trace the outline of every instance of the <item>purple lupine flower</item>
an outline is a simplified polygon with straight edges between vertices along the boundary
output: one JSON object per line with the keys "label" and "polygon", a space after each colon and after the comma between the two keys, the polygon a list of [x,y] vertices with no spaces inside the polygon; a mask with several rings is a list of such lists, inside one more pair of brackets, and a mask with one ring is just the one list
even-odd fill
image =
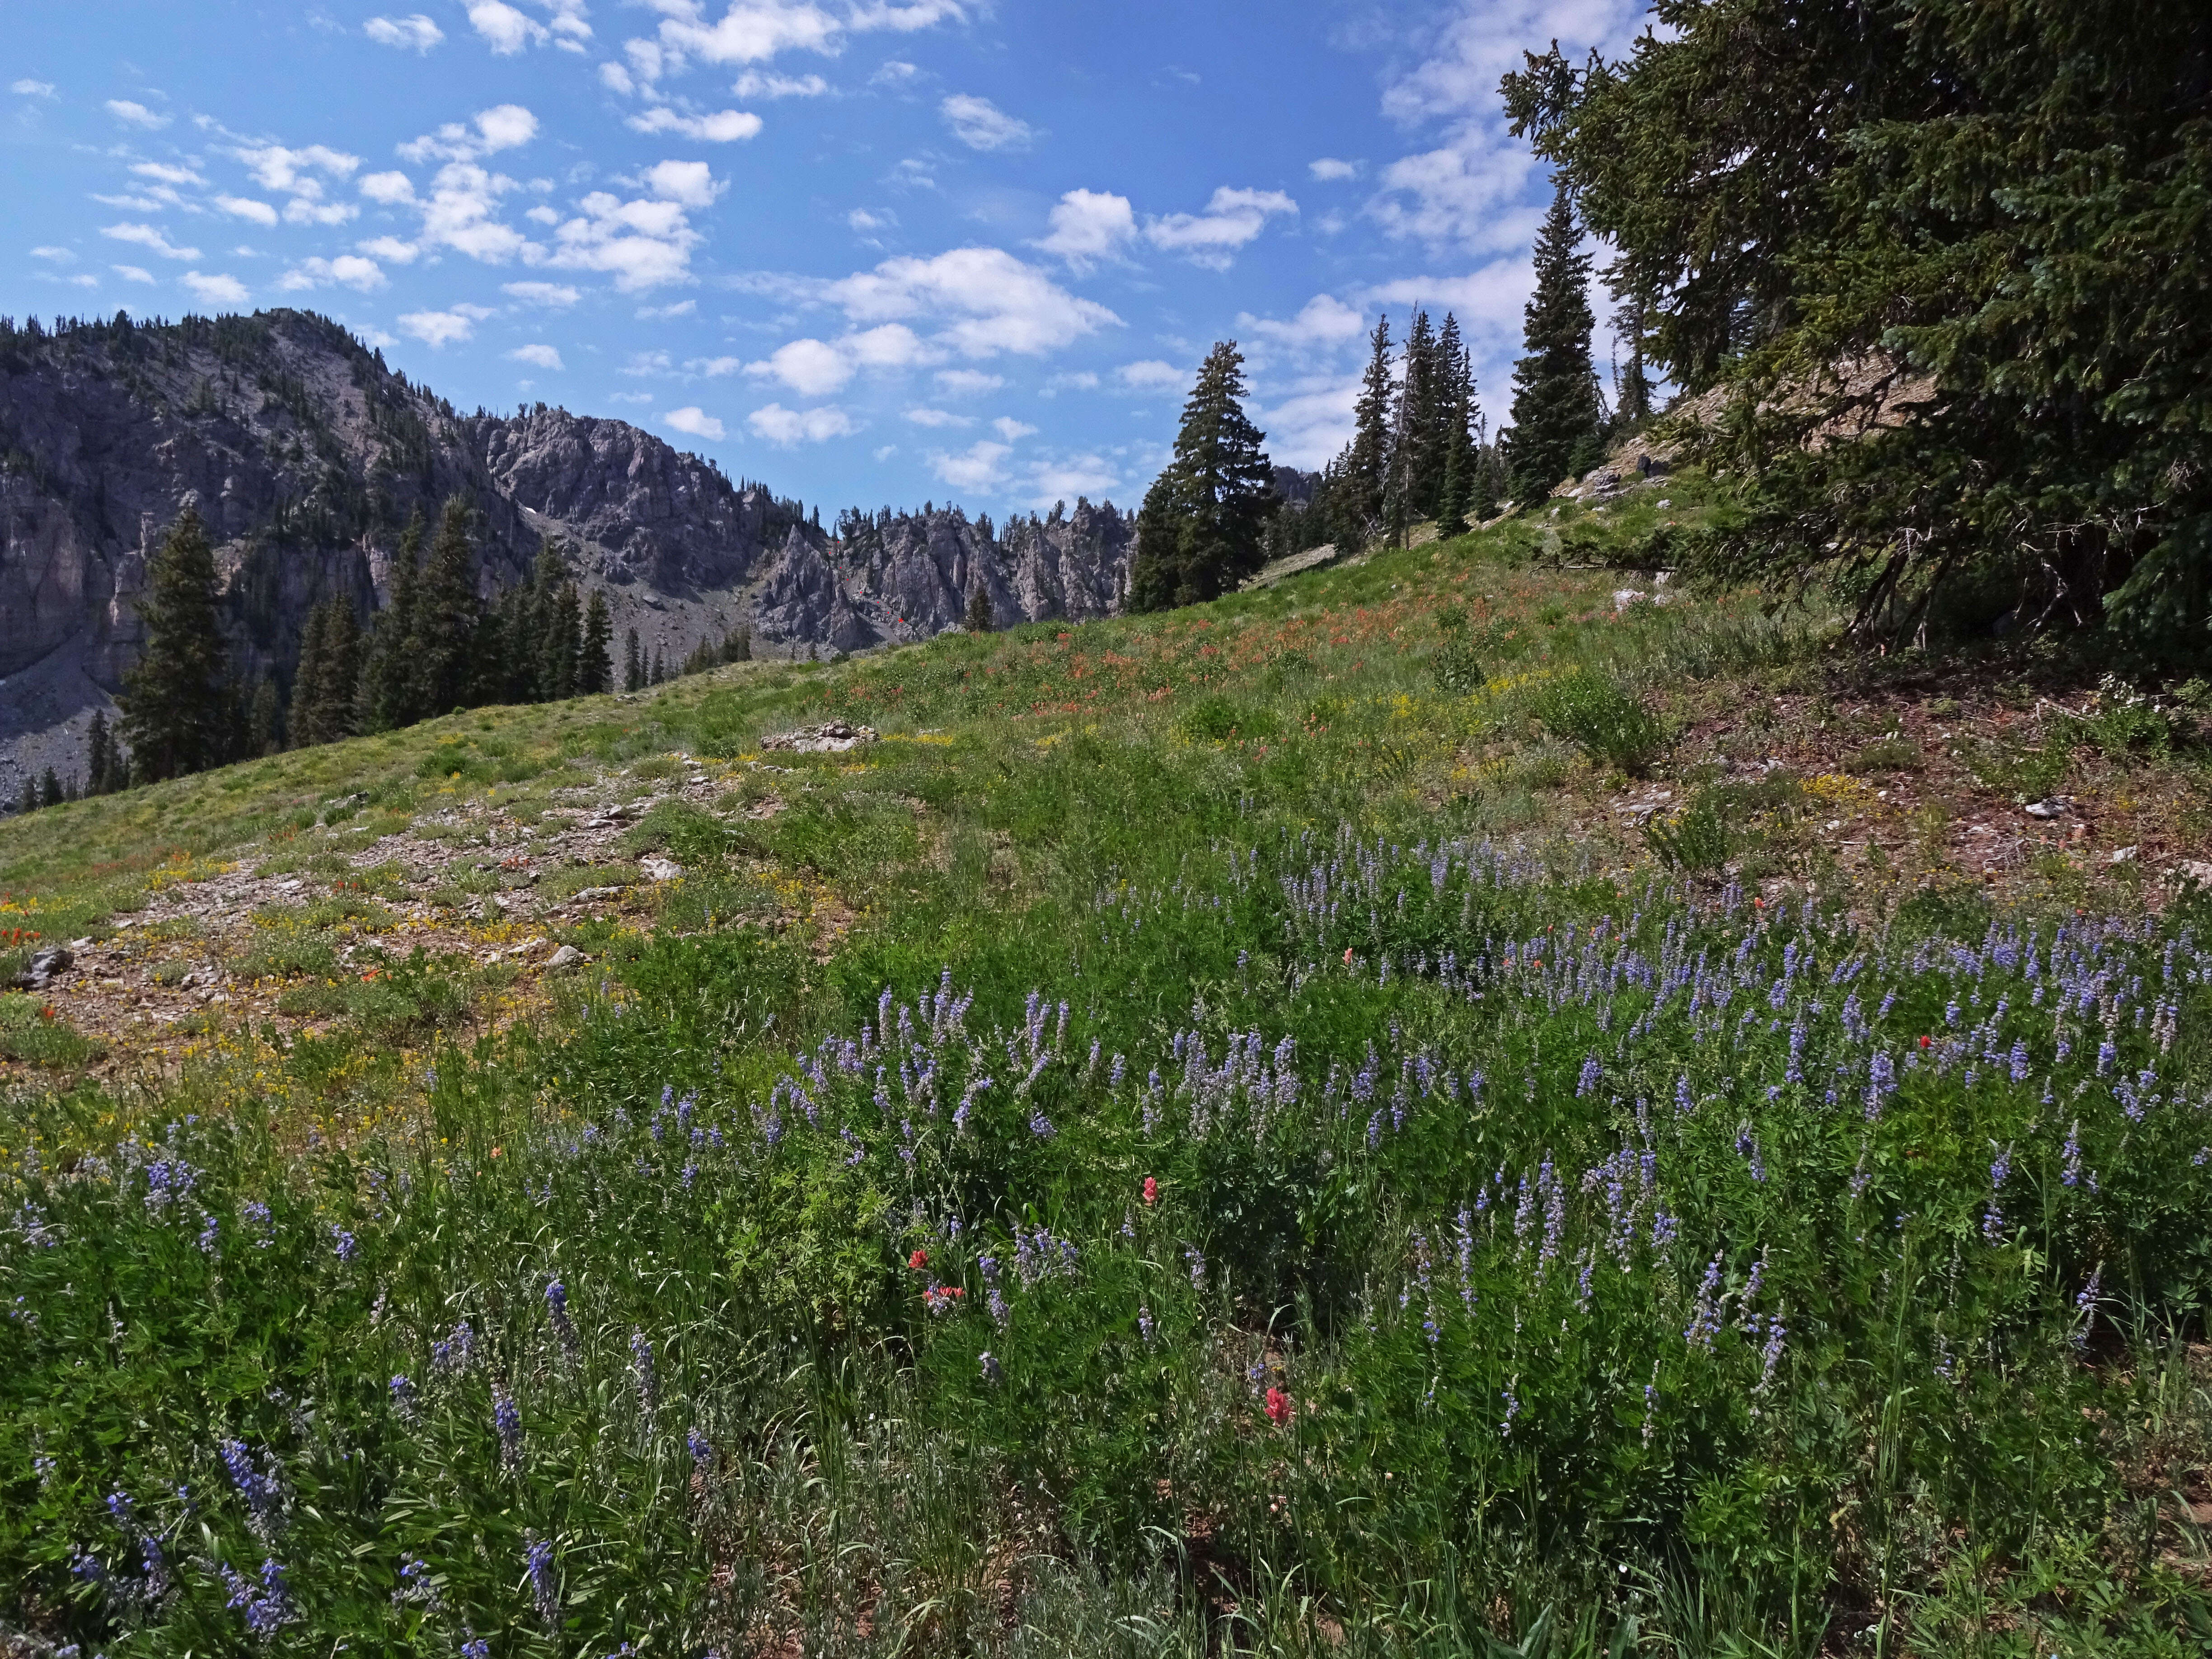
{"label": "purple lupine flower", "polygon": [[1591,1054],[1583,1063],[1578,1078],[1576,1093],[1577,1098],[1587,1096],[1596,1088],[1601,1078],[1601,1067],[1595,1055]]}
{"label": "purple lupine flower", "polygon": [[988,1382],[995,1384],[1004,1382],[1004,1372],[1000,1363],[988,1349],[979,1354],[979,1367],[982,1378]]}
{"label": "purple lupine flower", "polygon": [[2070,1125],[2066,1140],[2062,1149],[2062,1184],[2069,1188],[2075,1187],[2081,1180],[2082,1170],[2081,1152],[2078,1142],[2078,1119]]}
{"label": "purple lupine flower", "polygon": [[511,1395],[503,1385],[495,1384],[493,1390],[494,1425],[500,1444],[501,1462],[509,1468],[520,1468],[522,1458],[522,1424],[520,1411]]}
{"label": "purple lupine flower", "polygon": [[1777,1369],[1784,1354],[1786,1328],[1778,1316],[1768,1318],[1766,1340],[1762,1351],[1762,1374],[1753,1389],[1754,1395],[1765,1395],[1772,1386]]}
{"label": "purple lupine flower", "polygon": [[1185,1248],[1183,1254],[1188,1266],[1190,1280],[1194,1289],[1202,1291],[1206,1286],[1206,1263],[1203,1255],[1194,1246]]}
{"label": "purple lupine flower", "polygon": [[2011,1151],[2008,1146],[2001,1151],[1990,1167],[1992,1192],[1982,1221],[1981,1231],[1985,1238],[1996,1240],[2003,1230],[2003,1218],[1996,1197],[2008,1176],[2011,1162]]}
{"label": "purple lupine flower", "polygon": [[572,1365],[580,1361],[580,1340],[568,1310],[568,1295],[563,1282],[557,1279],[548,1281],[544,1292],[549,1318],[564,1359]]}
{"label": "purple lupine flower", "polygon": [[1153,1342],[1156,1328],[1156,1322],[1147,1304],[1140,1304],[1138,1318],[1138,1322],[1142,1338],[1148,1346]]}
{"label": "purple lupine flower", "polygon": [[2083,1323],[2074,1337],[2075,1346],[2085,1348],[2089,1339],[2095,1320],[2101,1281],[2101,1261],[2093,1272],[2091,1278],[2075,1300],[2076,1313],[2083,1316]]}
{"label": "purple lupine flower", "polygon": [[1113,1057],[1109,1067],[1109,1087],[1118,1091],[1126,1075],[1127,1063],[1124,1055],[1117,1052]]}
{"label": "purple lupine flower", "polygon": [[281,1519],[283,1504],[283,1492],[276,1479],[274,1461],[264,1450],[260,1466],[257,1467],[246,1445],[240,1440],[228,1437],[219,1443],[219,1455],[234,1485],[247,1504],[250,1528],[264,1539],[272,1536]]}
{"label": "purple lupine flower", "polygon": [[650,1412],[655,1404],[656,1382],[652,1345],[639,1328],[634,1327],[629,1340],[634,1379],[641,1410]]}
{"label": "purple lupine flower", "polygon": [[2009,1073],[2011,1081],[2016,1084],[2026,1081],[2029,1074],[2029,1054],[2024,1040],[2016,1040],[2009,1054]]}
{"label": "purple lupine flower", "polygon": [[204,1214],[202,1227],[197,1240],[198,1248],[204,1255],[212,1255],[216,1253],[219,1223],[214,1214]]}
{"label": "purple lupine flower", "polygon": [[390,1396],[395,1409],[404,1420],[411,1420],[414,1413],[416,1394],[415,1385],[406,1374],[393,1374],[389,1382]]}
{"label": "purple lupine flower", "polygon": [[249,1632],[265,1639],[295,1618],[281,1565],[272,1558],[264,1560],[258,1586],[225,1563],[220,1570],[228,1593],[227,1607],[242,1613]]}
{"label": "purple lupine flower", "polygon": [[2096,1074],[2100,1077],[2106,1075],[2110,1073],[2117,1057],[2117,1051],[2114,1043],[2108,1039],[2100,1042],[2096,1062]]}
{"label": "purple lupine flower", "polygon": [[536,1609],[549,1630],[555,1626],[558,1611],[557,1591],[554,1571],[554,1550],[551,1543],[526,1532],[526,1570]]}
{"label": "purple lupine flower", "polygon": [[686,1430],[686,1446],[696,1468],[703,1472],[709,1468],[713,1457],[713,1449],[710,1442],[695,1426]]}
{"label": "purple lupine flower", "polygon": [[1696,1297],[1691,1322],[1684,1332],[1685,1342],[1710,1352],[1722,1326],[1721,1303],[1722,1255],[1717,1254],[1710,1262]]}
{"label": "purple lupine flower", "polygon": [[464,1626],[464,1638],[459,1648],[460,1659],[490,1659],[490,1646],[486,1639],[476,1636],[471,1627]]}
{"label": "purple lupine flower", "polygon": [[356,1238],[354,1234],[334,1224],[330,1228],[334,1249],[341,1262],[349,1263],[356,1258],[358,1248]]}

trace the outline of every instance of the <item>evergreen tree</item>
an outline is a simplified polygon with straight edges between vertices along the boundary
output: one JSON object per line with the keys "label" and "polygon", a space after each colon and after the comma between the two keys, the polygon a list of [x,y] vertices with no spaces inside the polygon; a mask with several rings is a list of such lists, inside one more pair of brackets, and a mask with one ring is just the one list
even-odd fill
{"label": "evergreen tree", "polygon": [[364,670],[365,641],[350,599],[341,596],[330,600],[325,630],[324,659],[320,679],[315,689],[316,716],[322,742],[332,742],[351,735],[358,729],[359,693]]}
{"label": "evergreen tree", "polygon": [[549,700],[562,700],[577,694],[582,623],[578,592],[574,583],[563,580],[550,595],[543,611],[544,634],[540,653],[542,695]]}
{"label": "evergreen tree", "polygon": [[88,793],[108,793],[116,788],[117,755],[114,744],[104,711],[96,708],[88,730],[87,790]]}
{"label": "evergreen tree", "polygon": [[1246,391],[1241,354],[1233,341],[1217,343],[1204,362],[1183,410],[1173,459],[1149,489],[1138,518],[1138,544],[1130,574],[1131,608],[1149,611],[1205,601],[1231,589],[1264,562],[1266,524],[1278,503],[1262,434],[1251,423],[1242,405]]}
{"label": "evergreen tree", "polygon": [[647,684],[656,686],[665,683],[664,659],[661,647],[657,644],[653,652]]}
{"label": "evergreen tree", "polygon": [[382,732],[409,725],[422,715],[416,700],[411,653],[420,574],[419,557],[426,526],[418,509],[404,530],[391,568],[388,604],[373,623],[362,686],[364,723],[368,730]]}
{"label": "evergreen tree", "polygon": [[1454,315],[1448,313],[1437,343],[1437,370],[1442,380],[1439,399],[1441,466],[1435,514],[1440,536],[1453,537],[1467,532],[1467,515],[1474,496],[1475,445],[1471,428],[1475,414],[1475,391],[1470,362]]}
{"label": "evergreen tree", "polygon": [[628,694],[641,690],[644,684],[644,668],[638,632],[633,628],[625,632],[624,662],[622,690]]}
{"label": "evergreen tree", "polygon": [[594,588],[586,610],[582,641],[576,677],[576,690],[579,695],[601,695],[611,690],[611,618],[604,590]]}
{"label": "evergreen tree", "polygon": [[1443,364],[1438,340],[1425,311],[1415,312],[1404,347],[1395,409],[1384,511],[1394,538],[1402,544],[1407,527],[1414,521],[1435,515],[1445,456]]}
{"label": "evergreen tree", "polygon": [[994,630],[993,606],[986,586],[979,580],[971,588],[965,612],[965,629],[970,634],[984,634]]}
{"label": "evergreen tree", "polygon": [[470,532],[470,510],[461,497],[449,497],[417,590],[412,629],[414,701],[422,718],[433,717],[468,704],[477,678],[475,656],[478,617],[476,556]]}
{"label": "evergreen tree", "polygon": [[328,619],[328,607],[319,605],[311,609],[302,623],[292,686],[289,732],[295,746],[310,747],[325,741],[319,728],[319,697],[323,675],[324,647]]}
{"label": "evergreen tree", "polygon": [[1355,434],[1338,462],[1331,500],[1334,538],[1340,553],[1356,553],[1364,547],[1382,516],[1389,459],[1392,392],[1389,362],[1391,345],[1386,313],[1379,317],[1370,339],[1370,356],[1355,408]]}
{"label": "evergreen tree", "polygon": [[40,798],[37,783],[27,775],[23,786],[21,794],[17,804],[18,814],[27,814],[40,810]]}
{"label": "evergreen tree", "polygon": [[1586,291],[1591,257],[1577,250],[1583,236],[1565,173],[1556,181],[1554,200],[1537,238],[1534,251],[1535,287],[1524,311],[1524,355],[1515,366],[1513,405],[1513,493],[1523,506],[1540,504],[1581,460],[1587,466],[1600,431],[1602,415],[1590,356],[1591,316]]}
{"label": "evergreen tree", "polygon": [[52,807],[64,804],[66,798],[63,786],[54,769],[49,765],[44,771],[40,784],[40,807]]}
{"label": "evergreen tree", "polygon": [[228,744],[232,699],[225,678],[225,653],[218,623],[216,578],[211,550],[196,510],[187,507],[148,566],[145,588],[137,605],[145,636],[140,659],[125,674],[121,726],[138,776],[149,781],[182,775],[220,763]]}
{"label": "evergreen tree", "polygon": [[724,662],[728,663],[750,661],[752,655],[752,632],[750,625],[741,625],[726,637],[724,650]]}

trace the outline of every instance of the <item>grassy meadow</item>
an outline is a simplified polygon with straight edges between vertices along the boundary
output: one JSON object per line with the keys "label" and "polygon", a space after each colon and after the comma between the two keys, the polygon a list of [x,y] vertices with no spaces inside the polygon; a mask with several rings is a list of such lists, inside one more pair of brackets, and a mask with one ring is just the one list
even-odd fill
{"label": "grassy meadow", "polygon": [[[380,1653],[457,1656],[2199,1654],[2211,1640],[2212,917],[2191,873],[2212,802],[2188,696],[2146,701],[2044,647],[1982,645],[1872,660],[1843,649],[1828,596],[1680,591],[1616,562],[1706,510],[1690,475],[1623,499],[1302,575],[1186,612],[945,640],[830,665],[750,663],[629,697],[473,713],[0,823],[0,966],[50,941],[127,942],[149,986],[217,969],[228,990],[156,1024],[85,979],[0,998],[0,1632],[23,1654]],[[561,808],[702,779],[629,819],[602,860],[516,872]],[[174,905],[250,874],[301,884],[222,933]],[[762,735],[835,715],[882,734],[844,755],[763,750]],[[573,967],[512,954],[532,936],[582,953]]]}

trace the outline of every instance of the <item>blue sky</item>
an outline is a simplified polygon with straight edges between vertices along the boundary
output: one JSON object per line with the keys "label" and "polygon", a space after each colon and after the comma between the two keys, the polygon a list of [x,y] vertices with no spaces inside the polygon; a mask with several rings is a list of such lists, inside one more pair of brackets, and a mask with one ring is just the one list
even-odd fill
{"label": "blue sky", "polygon": [[1459,314],[1494,426],[1503,414],[1546,176],[1504,129],[1495,85],[1526,46],[1623,48],[1642,24],[1638,0],[1027,4],[1013,0],[415,0],[295,5],[111,0],[95,9],[14,5],[1,70],[9,191],[0,313],[163,316],[296,304],[332,313],[459,406],[507,409],[531,399],[628,419],[824,509],[950,500],[1001,514],[1085,494],[1133,505],[1164,456],[1193,368],[1214,339],[1240,340],[1275,459],[1317,467],[1346,438],[1365,335],[1377,311]]}

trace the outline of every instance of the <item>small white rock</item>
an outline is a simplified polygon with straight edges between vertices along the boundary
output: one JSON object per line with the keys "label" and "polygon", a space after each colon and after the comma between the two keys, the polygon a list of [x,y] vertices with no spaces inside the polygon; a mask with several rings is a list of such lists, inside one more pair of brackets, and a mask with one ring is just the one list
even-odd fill
{"label": "small white rock", "polygon": [[588,961],[588,957],[574,945],[563,944],[547,960],[545,966],[549,969],[562,969]]}
{"label": "small white rock", "polygon": [[685,873],[684,866],[675,861],[658,856],[649,856],[641,860],[641,869],[653,882],[669,882],[681,878]]}

